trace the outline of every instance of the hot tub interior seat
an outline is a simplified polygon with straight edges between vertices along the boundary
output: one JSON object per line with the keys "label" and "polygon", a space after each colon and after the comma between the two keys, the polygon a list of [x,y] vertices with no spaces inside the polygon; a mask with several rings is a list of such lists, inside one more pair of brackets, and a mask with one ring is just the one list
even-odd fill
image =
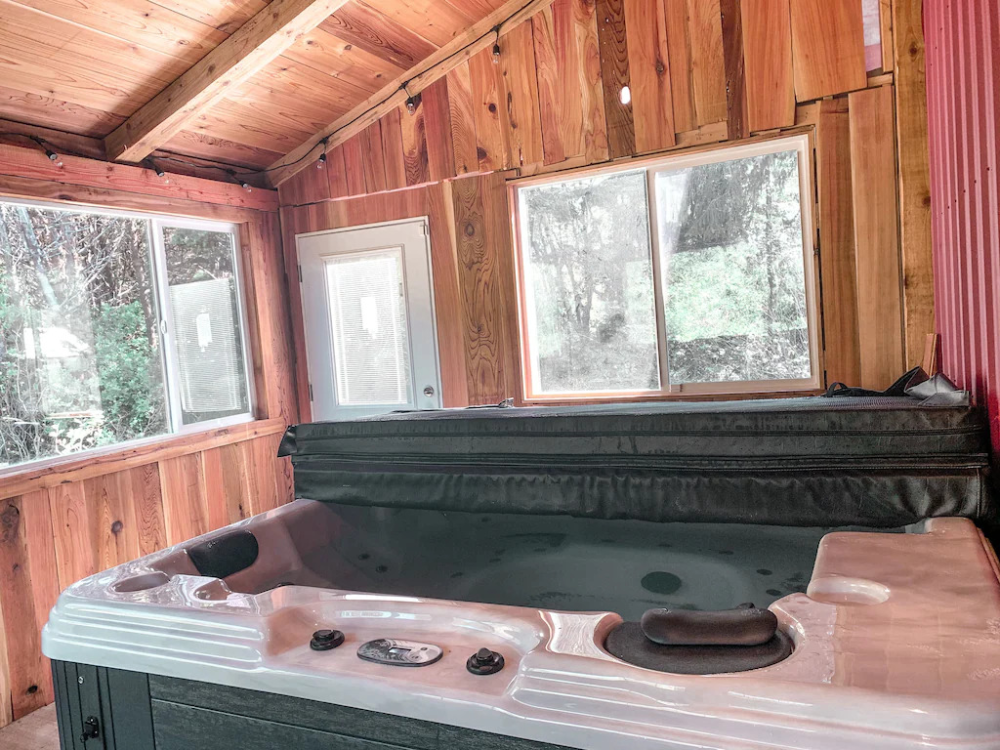
{"label": "hot tub interior seat", "polygon": [[661,523],[510,514],[487,514],[372,508],[327,504],[315,506],[334,530],[329,541],[300,551],[302,563],[273,577],[236,576],[226,581],[233,590],[257,594],[283,584],[308,585],[379,594],[411,596],[569,611],[612,611],[629,620],[638,620],[646,610],[657,607],[703,610],[725,610],[750,601],[761,608],[786,595],[807,590],[820,539],[832,529],[721,524]]}

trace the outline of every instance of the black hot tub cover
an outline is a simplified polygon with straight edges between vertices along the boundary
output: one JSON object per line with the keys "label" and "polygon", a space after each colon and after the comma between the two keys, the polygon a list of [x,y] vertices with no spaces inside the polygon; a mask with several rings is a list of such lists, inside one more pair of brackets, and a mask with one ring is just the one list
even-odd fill
{"label": "black hot tub cover", "polygon": [[919,398],[878,396],[848,399],[817,397],[725,402],[630,404],[564,407],[485,407],[397,413],[348,421],[304,424],[289,428],[279,453],[293,457],[297,497],[347,504],[490,513],[560,514],[607,519],[628,518],[652,521],[732,522],[787,525],[897,527],[938,516],[962,516],[985,521],[994,514],[987,489],[988,442],[985,415],[969,405],[922,405]]}

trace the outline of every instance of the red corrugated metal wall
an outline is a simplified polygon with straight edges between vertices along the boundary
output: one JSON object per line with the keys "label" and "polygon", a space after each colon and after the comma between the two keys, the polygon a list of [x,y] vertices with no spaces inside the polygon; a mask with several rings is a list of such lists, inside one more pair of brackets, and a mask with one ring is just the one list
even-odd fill
{"label": "red corrugated metal wall", "polygon": [[932,194],[933,238],[937,330],[941,334],[943,371],[961,386],[971,390],[978,403],[988,406],[995,450],[1000,449],[1000,231],[1000,170],[997,159],[1000,148],[1000,8],[999,0],[924,0],[924,16]]}

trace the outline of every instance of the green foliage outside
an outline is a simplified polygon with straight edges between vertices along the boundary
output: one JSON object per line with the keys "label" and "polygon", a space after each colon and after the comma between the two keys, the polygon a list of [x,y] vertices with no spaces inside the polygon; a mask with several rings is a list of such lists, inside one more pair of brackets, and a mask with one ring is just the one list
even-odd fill
{"label": "green foliage outside", "polygon": [[148,221],[0,203],[0,467],[166,432],[166,411],[149,260]]}
{"label": "green foliage outside", "polygon": [[97,316],[95,331],[95,350],[102,410],[101,432],[97,439],[98,444],[111,444],[144,436],[162,430],[163,416],[162,392],[156,372],[160,364],[149,344],[144,316],[140,304],[134,301],[117,307],[102,303]]}

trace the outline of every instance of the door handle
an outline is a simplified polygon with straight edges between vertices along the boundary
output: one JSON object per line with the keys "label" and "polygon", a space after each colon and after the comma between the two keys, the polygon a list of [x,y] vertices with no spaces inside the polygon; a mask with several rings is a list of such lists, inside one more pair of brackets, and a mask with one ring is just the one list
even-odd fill
{"label": "door handle", "polygon": [[435,396],[435,390],[433,386],[429,385],[422,390],[424,395],[429,398]]}

